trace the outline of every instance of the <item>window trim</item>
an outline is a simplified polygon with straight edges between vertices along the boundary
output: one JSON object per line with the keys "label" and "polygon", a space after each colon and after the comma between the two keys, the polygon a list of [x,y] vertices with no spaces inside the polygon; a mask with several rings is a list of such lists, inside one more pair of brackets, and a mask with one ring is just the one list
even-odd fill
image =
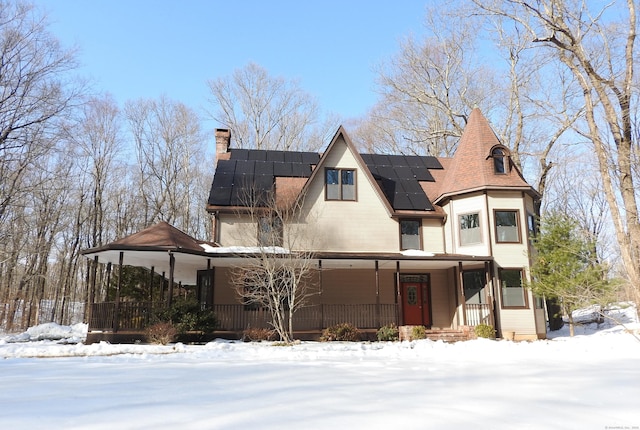
{"label": "window trim", "polygon": [[[482,221],[480,215],[480,211],[474,211],[476,212],[471,212],[458,214],[458,240],[459,246],[472,246],[484,243],[483,240]],[[461,217],[470,215],[477,215],[478,219],[478,227],[480,231],[480,239],[478,242],[462,243],[462,226]]]}
{"label": "window trim", "polygon": [[[325,201],[348,201],[352,202],[357,201],[358,195],[357,182],[358,184],[357,173],[357,169],[353,168],[345,168],[329,167],[325,167],[324,176],[324,187]],[[354,199],[345,199],[343,195],[342,173],[345,171],[352,171],[354,180]],[[338,177],[340,194],[340,198],[329,198],[328,193],[327,173],[332,170],[337,171],[338,173]]]}
{"label": "window trim", "polygon": [[[494,219],[495,244],[522,244],[522,237],[520,217],[520,213],[519,209],[494,209],[493,211]],[[515,215],[516,230],[519,238],[515,241],[509,241],[499,240],[498,229],[499,226],[497,224],[498,219],[497,214],[499,212],[507,212],[514,213]]]}
{"label": "window trim", "polygon": [[[499,268],[498,278],[499,282],[500,302],[501,309],[529,309],[529,302],[528,298],[527,289],[525,285],[525,272],[523,268],[519,267],[512,268],[508,267],[503,268]],[[520,288],[522,292],[524,304],[523,306],[506,306],[504,301],[503,290],[505,288],[502,284],[503,280],[503,271],[516,271],[520,273],[521,284]]]}
{"label": "window trim", "polygon": [[401,251],[408,250],[414,248],[404,248],[402,238],[402,222],[407,221],[414,221],[418,223],[418,236],[419,246],[418,250],[423,250],[422,222],[422,220],[418,218],[404,218],[398,220],[399,236],[399,246]]}

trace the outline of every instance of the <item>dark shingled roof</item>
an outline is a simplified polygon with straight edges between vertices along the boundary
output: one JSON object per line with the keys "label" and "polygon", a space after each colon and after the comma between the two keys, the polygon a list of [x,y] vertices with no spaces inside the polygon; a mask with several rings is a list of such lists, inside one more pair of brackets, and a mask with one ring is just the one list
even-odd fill
{"label": "dark shingled roof", "polygon": [[[211,206],[243,206],[245,202],[242,193],[243,187],[253,187],[256,194],[271,191],[276,177],[310,178],[312,171],[312,167],[320,162],[320,154],[307,152],[232,149],[228,160],[221,159],[218,162],[208,201]],[[434,207],[427,197],[419,181],[435,181],[428,169],[443,169],[437,158],[429,156],[417,156],[362,154],[361,156],[374,178],[378,183],[394,210],[404,210],[433,211]]]}
{"label": "dark shingled roof", "polygon": [[229,160],[219,160],[216,169],[208,201],[208,205],[221,206],[243,206],[242,188],[251,186],[257,195],[273,190],[274,177],[295,177],[308,178],[311,174],[313,165],[319,164],[320,154],[310,152],[278,151],[237,149],[231,149]]}
{"label": "dark shingled roof", "polygon": [[428,156],[381,155],[377,154],[362,154],[361,156],[374,178],[379,184],[394,210],[426,210],[430,211],[435,210],[418,181],[435,181],[428,169],[443,169],[437,158]]}

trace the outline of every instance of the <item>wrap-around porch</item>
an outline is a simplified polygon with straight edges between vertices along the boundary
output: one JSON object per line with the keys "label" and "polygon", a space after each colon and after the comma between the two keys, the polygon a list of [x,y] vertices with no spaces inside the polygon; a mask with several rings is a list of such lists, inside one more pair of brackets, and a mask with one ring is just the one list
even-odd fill
{"label": "wrap-around porch", "polygon": [[[318,332],[334,324],[350,323],[362,330],[374,331],[385,325],[422,325],[432,330],[451,330],[482,324],[497,325],[494,313],[494,266],[492,258],[444,254],[410,253],[379,254],[329,253],[314,254],[317,293],[311,296],[306,306],[297,310],[293,318],[294,333]],[[153,310],[169,306],[176,295],[189,293],[196,296],[202,307],[213,309],[219,322],[218,332],[229,337],[238,336],[247,328],[269,328],[269,314],[263,309],[244,305],[238,297],[231,281],[234,268],[241,267],[248,259],[234,250],[215,248],[187,236],[167,224],[161,224],[106,246],[85,251],[85,257],[93,259],[93,272],[88,284],[90,298],[95,298],[98,289],[96,271],[100,263],[108,265],[105,288],[116,290],[104,296],[116,299],[108,301],[91,300],[88,311],[89,332],[111,333],[141,331],[149,324]],[[148,300],[134,300],[121,294],[122,269],[127,265],[146,268],[149,274]],[[143,243],[149,237],[154,237],[154,243]],[[108,282],[113,275],[117,282]],[[171,237],[168,244],[164,236]],[[114,266],[117,273],[111,275]]]}

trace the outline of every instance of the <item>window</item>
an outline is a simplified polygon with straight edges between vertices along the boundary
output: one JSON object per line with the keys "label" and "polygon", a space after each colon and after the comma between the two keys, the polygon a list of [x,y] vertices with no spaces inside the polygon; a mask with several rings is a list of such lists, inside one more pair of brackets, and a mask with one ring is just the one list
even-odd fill
{"label": "window", "polygon": [[356,200],[355,177],[355,170],[351,169],[325,169],[325,176],[326,192],[325,196],[327,200],[348,200],[352,201]]}
{"label": "window", "polygon": [[533,243],[533,239],[536,237],[537,233],[537,229],[536,218],[533,214],[527,213],[527,221],[528,237],[531,243]]}
{"label": "window", "polygon": [[482,304],[486,303],[485,290],[485,272],[482,270],[463,271],[463,286],[466,304]]}
{"label": "window", "polygon": [[281,218],[274,215],[269,215],[258,218],[258,233],[257,231],[258,246],[282,246],[283,240],[283,227]]}
{"label": "window", "polygon": [[512,210],[499,210],[501,211],[494,211],[496,232],[496,242],[501,243],[520,243],[520,238],[518,224],[518,211]]}
{"label": "window", "polygon": [[522,269],[502,269],[500,272],[501,296],[503,308],[528,308],[526,293],[522,283]]}
{"label": "window", "polygon": [[466,245],[478,243],[482,243],[479,219],[479,213],[474,213],[472,214],[465,214],[459,216],[460,235],[460,245]]}
{"label": "window", "polygon": [[401,240],[401,250],[412,249],[422,249],[421,245],[420,234],[420,226],[421,224],[419,220],[400,220]]}
{"label": "window", "polygon": [[491,155],[493,159],[494,165],[494,173],[499,174],[507,174],[508,162],[507,154],[505,150],[501,148],[494,148]]}

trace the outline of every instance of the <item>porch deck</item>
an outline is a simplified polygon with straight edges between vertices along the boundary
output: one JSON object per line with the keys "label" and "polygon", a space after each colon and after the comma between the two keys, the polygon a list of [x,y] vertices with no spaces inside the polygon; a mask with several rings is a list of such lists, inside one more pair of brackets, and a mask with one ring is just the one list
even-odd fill
{"label": "porch deck", "polygon": [[[294,315],[293,325],[295,331],[310,331],[321,330],[332,325],[348,322],[361,329],[374,329],[391,324],[398,324],[399,313],[397,304],[360,304],[358,305],[315,305],[299,309]],[[152,304],[148,302],[105,302],[92,304],[89,325],[89,331],[129,331],[144,330],[149,324],[152,313]],[[232,305],[214,305],[213,310],[219,322],[218,331],[240,332],[251,327],[268,327],[269,315],[268,311],[263,309],[252,309],[240,304]]]}
{"label": "porch deck", "polygon": [[[294,315],[293,325],[296,338],[303,340],[313,340],[318,339],[323,329],[339,323],[351,323],[361,331],[367,340],[376,340],[376,330],[385,325],[401,325],[400,304],[383,304],[331,305],[322,304],[299,309]],[[150,302],[106,302],[93,304],[91,308],[88,343],[101,340],[120,342],[144,341],[144,330],[150,323],[153,308]],[[198,337],[202,342],[215,338],[240,339],[244,330],[257,327],[269,327],[269,312],[263,309],[251,309],[238,303],[233,305],[214,305],[213,309],[219,322],[218,329],[213,334]],[[427,329],[427,337],[434,340],[456,341],[469,339],[470,334],[468,327],[490,322],[490,308],[486,305],[467,305],[466,314],[467,325],[459,329]],[[183,341],[191,341],[188,335]]]}

